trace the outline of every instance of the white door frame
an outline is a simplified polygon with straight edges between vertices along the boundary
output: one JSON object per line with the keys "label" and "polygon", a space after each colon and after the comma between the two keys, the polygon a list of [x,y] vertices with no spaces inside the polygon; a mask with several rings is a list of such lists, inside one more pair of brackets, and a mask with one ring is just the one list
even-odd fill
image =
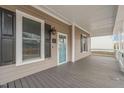
{"label": "white door frame", "polygon": [[[60,65],[68,62],[68,38],[67,34],[62,33],[58,32],[57,35],[57,65]],[[62,63],[59,63],[59,35],[64,35],[66,38],[66,61]]]}

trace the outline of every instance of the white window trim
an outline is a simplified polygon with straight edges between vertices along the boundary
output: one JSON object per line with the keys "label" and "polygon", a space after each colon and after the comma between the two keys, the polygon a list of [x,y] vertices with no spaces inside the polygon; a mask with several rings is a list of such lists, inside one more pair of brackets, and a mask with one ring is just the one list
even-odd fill
{"label": "white window trim", "polygon": [[[16,66],[27,64],[31,63],[38,62],[45,60],[45,56],[44,53],[45,55],[44,50],[44,20],[42,20],[40,19],[25,13],[18,10],[16,10]],[[40,54],[41,52],[41,57],[40,58],[25,60],[27,61],[23,61],[23,60],[22,56],[23,58],[22,54],[23,56],[22,51],[22,31],[23,33],[22,28],[22,17],[25,17],[30,19],[41,23],[41,50]]]}
{"label": "white window trim", "polygon": [[87,48],[88,48],[87,50],[88,51],[84,50],[80,53],[88,53],[89,52],[89,48],[88,46],[89,46],[88,42],[89,43],[87,35],[83,34],[81,34],[82,36],[87,38]]}

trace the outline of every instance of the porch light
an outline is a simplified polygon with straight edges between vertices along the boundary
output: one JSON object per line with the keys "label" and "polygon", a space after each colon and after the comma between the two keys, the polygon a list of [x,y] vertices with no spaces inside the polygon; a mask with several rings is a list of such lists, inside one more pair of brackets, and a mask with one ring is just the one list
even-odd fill
{"label": "porch light", "polygon": [[56,30],[55,27],[53,27],[51,28],[51,32],[54,36],[56,34]]}

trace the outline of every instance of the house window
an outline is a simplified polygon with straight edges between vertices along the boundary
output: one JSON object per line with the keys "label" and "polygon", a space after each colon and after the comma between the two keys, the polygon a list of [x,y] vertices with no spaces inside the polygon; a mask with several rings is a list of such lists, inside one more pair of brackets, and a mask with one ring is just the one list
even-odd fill
{"label": "house window", "polygon": [[81,34],[80,39],[81,52],[85,52],[88,51],[88,41],[86,35]]}
{"label": "house window", "polygon": [[40,57],[41,53],[40,55],[41,40],[41,23],[31,20],[27,18],[23,17],[23,60],[27,60],[32,58],[36,58]]}
{"label": "house window", "polygon": [[2,8],[0,8],[0,65],[7,65],[15,63],[15,13]]}
{"label": "house window", "polygon": [[16,63],[17,65],[21,65],[30,63],[37,62],[44,60],[44,53],[45,55],[44,50],[44,21],[40,19],[25,13],[18,10],[16,10]]}

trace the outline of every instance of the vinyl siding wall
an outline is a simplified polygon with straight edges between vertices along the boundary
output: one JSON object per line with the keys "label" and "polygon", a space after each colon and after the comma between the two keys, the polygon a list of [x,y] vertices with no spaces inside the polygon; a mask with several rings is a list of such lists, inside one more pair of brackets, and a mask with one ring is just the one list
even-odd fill
{"label": "vinyl siding wall", "polygon": [[[28,75],[33,74],[40,71],[56,66],[57,66],[57,43],[51,43],[51,57],[46,59],[45,60],[45,61],[33,63],[25,65],[20,66],[16,66],[16,64],[9,65],[5,66],[0,66],[0,85],[17,79],[20,78],[24,77]],[[57,32],[59,32],[64,33],[68,35],[68,62],[71,62],[72,44],[72,40],[71,36],[72,34],[71,30],[72,32],[71,26],[68,25],[44,13],[39,10],[36,9],[31,6],[21,6],[17,5],[19,6],[0,6],[1,7],[12,11],[15,12],[16,10],[17,9],[21,11],[29,14],[38,18],[43,19],[46,23],[51,25],[54,26],[55,26]],[[80,33],[84,32],[82,31],[81,30],[76,28],[76,42],[75,46],[76,50],[76,60],[78,60],[91,54],[90,53],[90,52],[83,54],[85,53],[80,53]],[[53,35],[50,37],[58,39],[57,38],[57,35]],[[90,44],[90,41],[89,42]]]}
{"label": "vinyl siding wall", "polygon": [[[57,43],[52,43],[51,46],[51,58],[45,59],[45,61],[33,63],[25,65],[20,66],[16,66],[16,64],[9,65],[5,66],[0,66],[0,85],[14,80],[31,74],[47,69],[53,67],[57,65]],[[16,10],[17,9],[21,11],[29,14],[38,18],[45,20],[46,23],[51,25],[54,26],[55,26],[57,32],[59,32],[64,33],[68,35],[68,61],[72,61],[69,59],[71,58],[70,55],[71,57],[70,51],[71,47],[70,43],[71,41],[70,36],[71,30],[69,25],[65,24],[42,12],[30,6],[0,6],[1,7],[12,11],[15,12]],[[52,35],[52,38],[57,38],[57,35]]]}
{"label": "vinyl siding wall", "polygon": [[[90,48],[90,43],[91,43],[90,39],[90,35],[82,30],[76,27],[75,28],[75,59],[76,61],[88,56],[91,55]],[[86,52],[81,52],[81,50],[80,46],[81,48],[80,43],[80,38],[81,34],[86,34],[88,37],[88,51]]]}

